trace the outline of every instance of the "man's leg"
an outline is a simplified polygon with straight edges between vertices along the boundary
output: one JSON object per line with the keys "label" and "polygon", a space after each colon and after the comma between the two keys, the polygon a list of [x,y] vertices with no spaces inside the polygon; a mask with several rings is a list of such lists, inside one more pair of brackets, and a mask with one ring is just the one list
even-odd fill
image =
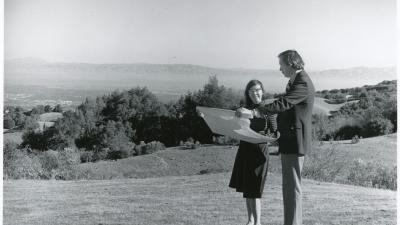
{"label": "man's leg", "polygon": [[282,170],[282,187],[283,193],[284,215],[284,225],[302,225],[302,199],[301,176],[301,172],[303,165],[304,160],[304,156],[299,156],[296,154],[281,154]]}

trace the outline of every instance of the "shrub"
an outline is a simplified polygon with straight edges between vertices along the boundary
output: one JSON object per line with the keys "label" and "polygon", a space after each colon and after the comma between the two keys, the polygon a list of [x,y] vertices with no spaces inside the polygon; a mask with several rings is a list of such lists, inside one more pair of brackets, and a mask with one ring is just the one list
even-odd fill
{"label": "shrub", "polygon": [[93,158],[93,162],[94,161],[104,160],[107,159],[108,154],[110,150],[109,148],[102,148],[94,152]]}
{"label": "shrub", "polygon": [[9,116],[5,116],[3,120],[3,124],[4,122],[3,127],[5,129],[10,129],[14,127],[15,127],[15,123],[13,119]]}
{"label": "shrub", "polygon": [[135,155],[140,155],[144,154],[146,145],[143,140],[142,142],[141,140],[140,144],[135,146],[134,149]]}
{"label": "shrub", "polygon": [[80,163],[80,154],[77,150],[70,148],[66,148],[58,151],[50,150],[46,151],[37,153],[43,169],[43,178],[51,179],[64,179],[67,174],[71,173],[71,166]]}
{"label": "shrub", "polygon": [[59,154],[57,151],[49,150],[39,154],[41,153],[38,153],[38,157],[42,166],[42,167],[44,170],[44,176],[47,178],[51,178],[55,176],[55,172],[54,170],[59,168],[61,163],[60,160]]}
{"label": "shrub", "polygon": [[358,135],[356,135],[352,138],[351,143],[354,144],[359,143],[360,139]]}
{"label": "shrub", "polygon": [[115,160],[120,159],[126,158],[130,156],[131,156],[131,152],[130,151],[122,150],[110,150],[107,155],[107,159]]}
{"label": "shrub", "polygon": [[145,149],[144,147],[144,152],[141,153],[146,154],[150,154],[156,152],[160,150],[164,150],[165,149],[165,145],[162,143],[158,141],[153,141],[151,142],[146,144]]}
{"label": "shrub", "polygon": [[391,167],[386,167],[378,163],[366,162],[360,159],[356,159],[358,160],[354,160],[350,169],[347,179],[350,184],[364,186],[368,187],[383,188],[395,190],[397,189],[397,166]]}
{"label": "shrub", "polygon": [[80,159],[81,163],[92,162],[94,162],[94,152],[92,151],[81,151],[80,155]]}
{"label": "shrub", "polygon": [[391,133],[393,129],[393,125],[390,120],[380,117],[379,117],[371,119],[364,127],[362,136],[363,135],[365,137],[369,137],[381,135],[385,135]]}
{"label": "shrub", "polygon": [[336,154],[334,144],[328,150],[322,150],[318,151],[317,149],[313,148],[311,152],[310,151],[305,159],[304,166],[302,171],[302,175],[307,178],[322,181],[331,182],[335,180],[342,172],[342,168],[344,167],[345,162]]}
{"label": "shrub", "polygon": [[347,125],[343,126],[336,132],[335,137],[340,137],[345,140],[351,139],[356,136],[360,135],[360,134],[362,130],[363,129],[359,126],[355,125],[354,126],[350,125]]}
{"label": "shrub", "polygon": [[11,162],[16,156],[17,151],[19,150],[18,148],[18,144],[14,142],[5,142],[3,148],[3,166],[6,167],[8,166],[9,162]]}
{"label": "shrub", "polygon": [[4,169],[3,173],[5,179],[38,179],[47,178],[47,174],[43,168],[38,157],[36,155],[28,153],[26,149],[22,150],[18,149],[14,149],[13,153],[7,155],[12,157],[8,158],[5,158],[6,163],[4,165]]}
{"label": "shrub", "polygon": [[239,140],[226,136],[214,136],[213,139],[213,143],[220,145],[237,145],[239,144]]}
{"label": "shrub", "polygon": [[188,138],[186,142],[185,141],[181,147],[183,149],[198,149],[196,148],[200,147],[200,142],[198,141],[194,141],[194,139],[190,137],[191,138]]}

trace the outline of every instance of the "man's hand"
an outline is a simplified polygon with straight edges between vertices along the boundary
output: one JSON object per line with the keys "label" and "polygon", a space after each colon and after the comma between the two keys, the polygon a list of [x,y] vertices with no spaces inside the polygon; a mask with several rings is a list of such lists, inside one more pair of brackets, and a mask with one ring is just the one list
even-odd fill
{"label": "man's hand", "polygon": [[238,108],[235,113],[235,117],[236,116],[240,118],[246,118],[250,119],[253,118],[253,111],[250,110],[242,107],[240,108]]}

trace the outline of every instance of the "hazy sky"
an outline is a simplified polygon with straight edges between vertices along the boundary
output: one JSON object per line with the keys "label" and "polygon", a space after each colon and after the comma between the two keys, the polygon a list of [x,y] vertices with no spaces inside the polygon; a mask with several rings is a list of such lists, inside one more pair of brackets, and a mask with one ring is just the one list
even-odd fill
{"label": "hazy sky", "polygon": [[103,63],[176,63],[195,64],[218,67],[277,69],[278,65],[277,54],[286,49],[296,49],[302,54],[308,69],[321,69],[344,68],[358,66],[392,66],[396,64],[396,0],[254,0],[250,1],[220,0],[5,0],[4,12],[5,26],[5,59],[29,57],[37,57],[49,61]]}

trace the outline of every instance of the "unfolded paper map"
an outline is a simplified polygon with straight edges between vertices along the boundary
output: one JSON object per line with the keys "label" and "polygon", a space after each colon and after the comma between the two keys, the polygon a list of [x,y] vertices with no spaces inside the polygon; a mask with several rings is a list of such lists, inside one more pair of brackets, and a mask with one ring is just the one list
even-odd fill
{"label": "unfolded paper map", "polygon": [[239,118],[235,116],[235,111],[222,109],[203,107],[196,107],[197,111],[201,112],[203,118],[213,133],[228,136],[237,139],[256,144],[276,141],[276,138],[272,138],[258,133],[250,129],[250,120],[246,118]]}

